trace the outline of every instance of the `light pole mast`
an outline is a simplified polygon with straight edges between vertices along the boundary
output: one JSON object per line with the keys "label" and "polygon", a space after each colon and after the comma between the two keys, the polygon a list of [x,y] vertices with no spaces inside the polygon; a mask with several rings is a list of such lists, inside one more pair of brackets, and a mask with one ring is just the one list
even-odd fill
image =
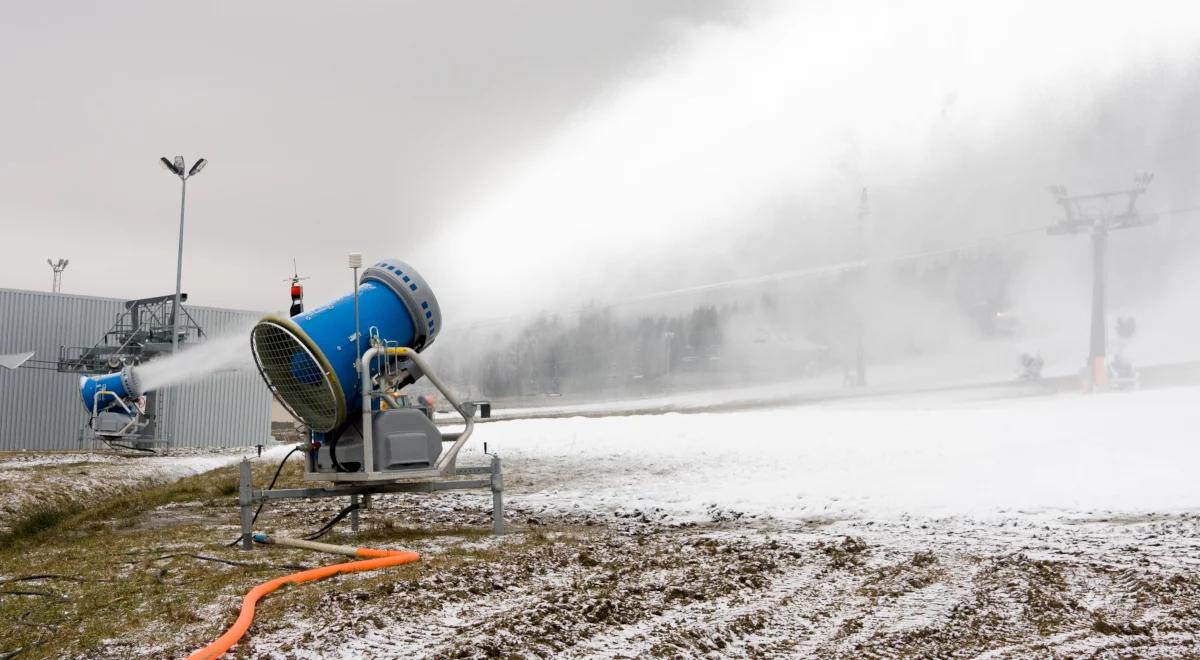
{"label": "light pole mast", "polygon": [[[1063,220],[1047,229],[1050,235],[1090,233],[1092,241],[1092,263],[1093,277],[1089,352],[1084,371],[1086,387],[1091,390],[1101,389],[1107,386],[1108,378],[1106,360],[1107,351],[1105,273],[1106,250],[1109,233],[1114,230],[1144,226],[1156,221],[1158,216],[1144,216],[1136,208],[1137,199],[1145,192],[1153,177],[1149,172],[1134,177],[1134,187],[1125,190],[1070,196],[1063,185],[1050,186],[1049,190],[1056,198],[1056,203],[1063,207],[1065,215]],[[1127,197],[1125,210],[1117,213],[1101,211],[1088,212],[1085,207],[1088,203],[1103,204],[1111,199]]]}
{"label": "light pole mast", "polygon": [[194,163],[190,170],[185,170],[185,162],[183,156],[178,156],[172,161],[163,156],[160,161],[166,169],[180,178],[182,186],[181,193],[180,218],[177,257],[176,287],[171,315],[172,319],[172,353],[176,353],[178,349],[180,317],[182,260],[184,237],[184,227],[187,180],[201,171],[207,163],[206,159],[201,158]]}

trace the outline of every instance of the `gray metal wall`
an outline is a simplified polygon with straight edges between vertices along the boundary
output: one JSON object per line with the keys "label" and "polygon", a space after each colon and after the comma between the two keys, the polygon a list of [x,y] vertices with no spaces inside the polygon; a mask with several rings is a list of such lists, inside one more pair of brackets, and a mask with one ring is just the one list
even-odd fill
{"label": "gray metal wall", "polygon": [[[163,436],[173,438],[175,446],[196,447],[248,446],[268,441],[270,432],[270,393],[253,368],[246,371],[212,373],[195,382],[160,390],[160,409]],[[0,288],[0,354],[35,351],[34,359],[55,361],[59,356],[59,346],[91,346],[99,340],[124,309],[122,300]],[[0,368],[0,450],[24,449],[37,450],[77,448],[78,432],[88,417],[79,398],[78,375],[23,367],[15,371]],[[218,337],[229,332],[246,331],[249,353],[249,326],[262,315],[255,312],[190,306],[186,307],[209,337]]]}

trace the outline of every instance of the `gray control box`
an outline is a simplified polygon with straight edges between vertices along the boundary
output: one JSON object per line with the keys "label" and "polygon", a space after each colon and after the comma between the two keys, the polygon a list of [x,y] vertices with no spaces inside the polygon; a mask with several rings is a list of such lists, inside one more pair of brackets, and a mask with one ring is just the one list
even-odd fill
{"label": "gray control box", "polygon": [[[375,465],[368,472],[402,472],[407,470],[428,469],[435,465],[441,453],[442,434],[421,409],[414,408],[398,408],[372,413],[373,458]],[[322,446],[316,454],[314,471],[320,473],[363,472],[363,439],[352,425],[343,431],[336,441]],[[330,454],[332,448],[337,460],[336,466]]]}

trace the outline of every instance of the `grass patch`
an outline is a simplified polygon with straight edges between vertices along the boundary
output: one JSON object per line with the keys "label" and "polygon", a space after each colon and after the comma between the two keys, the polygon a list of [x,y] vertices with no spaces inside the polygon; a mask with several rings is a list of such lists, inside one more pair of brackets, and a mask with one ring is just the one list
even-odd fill
{"label": "grass patch", "polygon": [[[11,522],[10,531],[0,534],[0,549],[14,547],[18,550],[29,545],[43,542],[48,534],[55,532],[70,534],[72,530],[89,529],[88,523],[98,520],[127,520],[159,507],[183,502],[198,502],[217,507],[236,507],[239,488],[238,466],[234,465],[183,478],[168,484],[155,486],[132,484],[120,492],[86,503],[68,500],[46,504],[19,513]],[[291,459],[281,472],[277,487],[290,487],[302,483],[302,470],[300,461]],[[276,465],[257,462],[252,465],[253,482],[261,487],[267,483],[275,471]]]}
{"label": "grass patch", "polygon": [[42,504],[24,511],[12,521],[8,530],[0,533],[0,550],[26,539],[37,537],[46,531],[56,527],[80,511],[81,506],[73,503],[65,504]]}
{"label": "grass patch", "polygon": [[[223,545],[235,535],[239,467],[235,465],[163,484],[85,500],[87,505],[57,499],[25,514],[0,541],[0,562],[13,590],[46,592],[47,596],[0,595],[0,656],[22,648],[20,658],[99,657],[182,657],[218,637],[234,620],[243,594],[256,584],[295,571],[286,565],[318,566],[339,562],[340,558],[285,548],[260,549],[248,554]],[[391,585],[419,579],[433,570],[452,570],[500,558],[503,552],[487,547],[456,548],[490,535],[490,525],[401,526],[379,514],[368,514],[364,531],[354,536],[337,529],[323,540],[358,545],[403,545],[435,538],[447,538],[446,549],[416,565],[333,579],[332,585],[281,590],[266,600],[254,627],[263,632],[292,616],[321,618],[321,599],[364,585],[377,585],[380,595],[391,592]],[[301,462],[293,459],[284,467],[276,487],[302,485]],[[254,463],[254,484],[265,488],[278,463]],[[235,565],[188,556],[197,555],[241,564]]]}

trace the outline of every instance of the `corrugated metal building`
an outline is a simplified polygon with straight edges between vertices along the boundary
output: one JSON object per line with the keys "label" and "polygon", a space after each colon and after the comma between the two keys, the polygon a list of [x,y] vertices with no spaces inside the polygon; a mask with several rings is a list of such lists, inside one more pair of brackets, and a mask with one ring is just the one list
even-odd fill
{"label": "corrugated metal building", "polygon": [[[159,390],[161,434],[182,447],[223,447],[256,445],[270,438],[271,394],[253,368],[243,371],[227,371],[210,374],[194,382]],[[0,354],[34,351],[36,360],[58,360],[60,346],[91,346],[104,335],[124,309],[123,300],[0,288]],[[77,374],[30,368],[11,370],[0,368],[0,450],[26,449],[30,450],[77,449],[80,429],[88,419],[80,400]],[[191,306],[187,309],[209,337],[245,330],[249,354],[249,326],[262,315],[255,312]]]}

